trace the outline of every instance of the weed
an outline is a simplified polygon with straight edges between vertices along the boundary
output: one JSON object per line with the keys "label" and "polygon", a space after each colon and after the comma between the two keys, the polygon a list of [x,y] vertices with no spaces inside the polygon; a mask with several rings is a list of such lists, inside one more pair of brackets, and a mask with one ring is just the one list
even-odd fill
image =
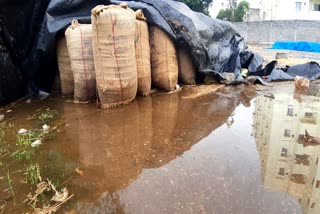
{"label": "weed", "polygon": [[10,175],[10,173],[11,172],[7,171],[7,179],[10,190],[12,194],[12,196],[15,196],[13,189],[13,181]]}
{"label": "weed", "polygon": [[33,120],[37,120],[39,125],[49,124],[50,123],[56,119],[58,115],[58,112],[59,111],[48,108],[43,111],[39,111],[29,117],[28,118],[28,119]]}
{"label": "weed", "polygon": [[17,137],[17,144],[20,146],[30,146],[33,141],[40,139],[44,137],[45,133],[44,133],[40,130],[30,130],[30,131],[24,134],[18,134]]}
{"label": "weed", "polygon": [[3,138],[4,139],[5,134],[5,130],[7,127],[7,126],[6,122],[1,122],[0,125],[0,142]]}
{"label": "weed", "polygon": [[39,180],[40,182],[39,177],[40,174],[39,169],[39,165],[37,164],[33,164],[29,165],[26,169],[24,175],[25,173],[25,182],[29,184],[34,185],[38,184]]}
{"label": "weed", "polygon": [[11,157],[17,160],[29,160],[33,157],[35,153],[34,154],[34,150],[30,149],[32,150],[28,150],[22,149],[21,150],[17,150],[10,155],[10,157]]}

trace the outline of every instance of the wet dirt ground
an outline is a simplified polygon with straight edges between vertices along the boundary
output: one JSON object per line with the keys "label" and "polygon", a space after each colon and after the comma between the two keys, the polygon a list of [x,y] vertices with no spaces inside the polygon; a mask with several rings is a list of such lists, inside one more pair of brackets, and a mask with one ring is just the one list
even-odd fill
{"label": "wet dirt ground", "polygon": [[[320,103],[317,97],[294,94],[293,83],[283,83],[268,87],[261,87],[241,85],[220,88],[216,90],[212,86],[192,87],[186,87],[180,93],[164,94],[155,94],[146,98],[138,97],[132,104],[109,110],[98,109],[95,104],[74,104],[58,97],[50,97],[46,100],[17,104],[5,113],[5,120],[10,126],[5,131],[5,136],[2,140],[2,148],[8,148],[9,153],[14,151],[16,142],[16,133],[22,128],[29,129],[39,127],[34,121],[25,119],[39,109],[53,108],[58,111],[58,117],[50,126],[60,125],[52,138],[44,142],[35,151],[35,156],[28,160],[13,160],[10,155],[0,159],[2,163],[0,174],[0,213],[24,213],[33,211],[32,207],[23,202],[36,187],[24,182],[25,168],[31,163],[38,163],[42,177],[50,179],[60,188],[66,187],[74,197],[64,204],[58,213],[258,213],[320,213],[320,172],[318,162],[320,154],[320,146],[304,146],[301,138],[306,128],[314,137],[320,134]],[[52,195],[45,194],[36,207],[47,205]],[[11,194],[3,191],[12,188]]]}

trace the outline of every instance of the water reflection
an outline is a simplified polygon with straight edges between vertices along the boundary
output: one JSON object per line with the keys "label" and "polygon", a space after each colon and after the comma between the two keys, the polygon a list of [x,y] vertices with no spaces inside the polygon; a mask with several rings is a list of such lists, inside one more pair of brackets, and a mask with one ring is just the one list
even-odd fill
{"label": "water reflection", "polygon": [[274,99],[263,97],[257,98],[255,102],[254,125],[254,135],[260,155],[262,176],[264,185],[272,190],[285,192],[298,199],[303,209],[303,213],[311,214],[320,213],[320,166],[319,162],[320,152],[320,146],[308,146],[305,144],[304,137],[305,130],[315,137],[319,137],[320,125],[320,103],[318,99],[314,97],[304,97],[304,100],[300,99],[296,99],[290,94],[276,94]]}
{"label": "water reflection", "polygon": [[[94,104],[77,105],[58,98],[50,98],[40,103],[26,104],[13,110],[15,114],[12,122],[15,128],[13,134],[20,128],[33,128],[32,122],[24,119],[40,106],[59,110],[60,115],[57,123],[65,121],[66,125],[60,127],[54,139],[43,144],[34,161],[42,165],[41,174],[68,188],[75,196],[62,211],[73,211],[77,213],[139,213],[143,211],[150,213],[173,212],[178,213],[199,213],[213,210],[218,212],[229,210],[255,210],[258,203],[263,203],[267,208],[274,201],[254,200],[261,192],[269,198],[277,197],[261,188],[257,163],[258,159],[252,137],[249,132],[251,128],[252,103],[249,102],[255,95],[255,89],[244,86],[231,86],[200,96],[193,96],[198,87],[173,94],[156,94],[149,97],[139,97],[131,104],[114,109],[106,110],[97,109]],[[9,201],[6,211],[13,213],[25,212],[27,204],[22,207],[15,206],[14,201]],[[23,201],[30,190],[18,187],[17,201]],[[80,177],[74,170],[79,167],[85,173]],[[241,104],[242,109],[237,113],[233,111]],[[239,138],[244,142],[240,151]],[[237,200],[246,194],[245,201]],[[218,135],[213,130],[222,128]],[[284,204],[283,208],[287,209],[290,204]],[[273,209],[279,208],[277,203]]]}
{"label": "water reflection", "polygon": [[[84,177],[74,178],[69,185],[77,191],[77,197],[79,212],[90,213],[94,208],[95,212],[111,203],[117,204],[117,213],[121,212],[120,204],[114,199],[121,190],[126,188],[133,182],[138,179],[144,169],[161,167],[174,160],[188,150],[195,144],[208,135],[215,129],[225,123],[236,107],[241,101],[238,96],[241,92],[241,99],[248,100],[252,99],[255,94],[251,92],[244,93],[245,87],[240,88],[228,89],[227,95],[224,91],[213,93],[194,99],[182,99],[186,92],[164,95],[156,95],[145,98],[139,98],[129,105],[109,110],[93,110],[90,106],[77,108],[70,112],[69,102],[64,105],[64,111],[68,114],[67,118],[69,125],[61,130],[63,134],[59,140],[63,141],[68,139],[68,146],[62,148],[66,154],[78,160],[85,171]],[[71,140],[69,136],[75,136]]]}

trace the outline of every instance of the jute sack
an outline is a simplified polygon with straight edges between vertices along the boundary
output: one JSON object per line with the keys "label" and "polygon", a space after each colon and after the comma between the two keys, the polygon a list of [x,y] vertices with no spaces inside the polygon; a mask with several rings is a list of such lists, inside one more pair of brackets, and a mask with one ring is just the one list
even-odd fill
{"label": "jute sack", "polygon": [[135,98],[137,91],[137,74],[135,50],[134,38],[135,36],[135,13],[124,4],[120,6],[113,5],[109,6],[98,6],[93,9],[91,18],[92,22],[93,48],[97,86],[100,102],[102,108],[110,108],[129,103]]}
{"label": "jute sack", "polygon": [[159,28],[154,26],[149,27],[150,33],[151,58],[151,62],[152,82],[157,88],[162,89],[168,91],[173,91],[176,86],[178,78],[178,63],[176,53],[175,45],[169,36],[163,31]]}
{"label": "jute sack", "polygon": [[77,20],[73,20],[71,26],[68,27],[65,33],[71,65],[72,70],[74,79],[74,102],[87,102],[95,99],[96,95],[96,85],[94,63],[92,48],[92,28],[91,24],[79,24]]}
{"label": "jute sack", "polygon": [[178,55],[179,73],[178,78],[180,83],[191,85],[196,83],[196,73],[192,63],[192,59],[190,54],[187,49],[188,48],[182,47],[178,49]]}
{"label": "jute sack", "polygon": [[61,87],[61,92],[64,97],[72,97],[74,93],[74,80],[72,71],[71,66],[68,50],[67,46],[66,39],[64,36],[63,38],[59,39],[57,43],[57,57],[59,72]]}
{"label": "jute sack", "polygon": [[136,14],[136,18],[135,25],[136,23],[135,43],[136,61],[137,65],[138,85],[138,94],[145,96],[146,96],[150,94],[151,86],[151,73],[150,50],[149,37],[148,26],[142,10],[138,10],[134,13]]}

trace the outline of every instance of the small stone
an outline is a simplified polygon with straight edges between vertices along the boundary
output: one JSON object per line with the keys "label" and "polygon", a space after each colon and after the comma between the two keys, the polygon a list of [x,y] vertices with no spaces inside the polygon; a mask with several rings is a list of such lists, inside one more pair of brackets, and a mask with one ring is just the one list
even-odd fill
{"label": "small stone", "polygon": [[23,128],[19,130],[18,133],[19,134],[24,134],[28,132],[29,131]]}
{"label": "small stone", "polygon": [[2,115],[1,113],[0,118],[0,122],[1,122],[5,119],[5,115]]}
{"label": "small stone", "polygon": [[50,128],[51,127],[46,124],[45,123],[42,127],[43,131],[45,132],[49,130]]}
{"label": "small stone", "polygon": [[31,145],[31,147],[37,147],[41,144],[41,140],[38,140],[34,141]]}
{"label": "small stone", "polygon": [[275,99],[275,98],[274,94],[270,93],[266,94],[263,96],[271,99]]}
{"label": "small stone", "polygon": [[281,52],[277,52],[276,55],[276,59],[288,59],[288,54],[286,53]]}

